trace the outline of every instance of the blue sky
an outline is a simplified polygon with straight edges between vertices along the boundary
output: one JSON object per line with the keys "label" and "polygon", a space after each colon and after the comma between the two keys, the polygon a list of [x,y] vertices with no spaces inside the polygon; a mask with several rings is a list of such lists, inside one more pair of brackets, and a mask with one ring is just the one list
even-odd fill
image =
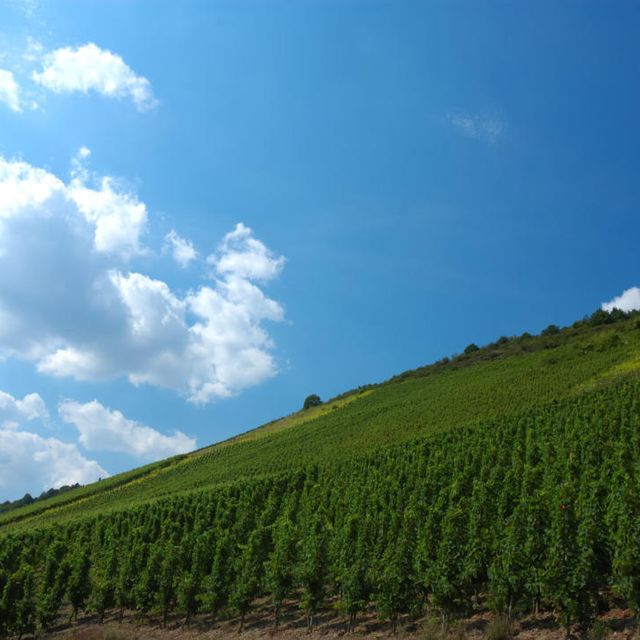
{"label": "blue sky", "polygon": [[384,2],[366,1],[49,2],[11,0],[0,6],[0,500],[68,482],[85,482],[229,436],[299,408],[309,392],[328,397],[496,338],[574,321],[626,291],[618,306],[640,306],[637,248],[640,204],[637,151],[640,146],[640,5],[630,2]]}

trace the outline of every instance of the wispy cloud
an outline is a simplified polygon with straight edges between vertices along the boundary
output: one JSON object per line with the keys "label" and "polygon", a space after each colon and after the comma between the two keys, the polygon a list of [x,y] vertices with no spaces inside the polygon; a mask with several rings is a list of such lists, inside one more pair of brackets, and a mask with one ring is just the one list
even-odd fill
{"label": "wispy cloud", "polygon": [[447,116],[449,123],[461,134],[474,139],[483,141],[491,144],[496,142],[504,133],[505,129],[505,124],[503,119],[497,115],[473,114],[462,112],[450,112]]}
{"label": "wispy cloud", "polygon": [[173,258],[178,265],[182,268],[186,268],[190,263],[198,257],[198,253],[190,240],[183,238],[176,233],[174,229],[165,236],[165,249],[170,250]]}
{"label": "wispy cloud", "polygon": [[19,93],[19,87],[12,72],[4,69],[0,69],[0,102],[4,103],[12,110],[17,112],[21,111],[21,107]]}
{"label": "wispy cloud", "polygon": [[31,18],[35,17],[40,8],[40,0],[9,0],[8,4],[25,15],[26,17]]}

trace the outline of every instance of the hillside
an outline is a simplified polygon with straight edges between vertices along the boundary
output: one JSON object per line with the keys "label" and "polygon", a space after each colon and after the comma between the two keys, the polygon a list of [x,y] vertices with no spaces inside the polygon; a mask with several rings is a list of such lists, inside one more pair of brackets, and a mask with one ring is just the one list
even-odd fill
{"label": "hillside", "polygon": [[616,380],[640,369],[640,335],[635,316],[612,324],[578,323],[573,327],[539,336],[504,338],[488,347],[397,376],[387,383],[350,392],[321,406],[296,413],[215,445],[130,471],[100,482],[68,492],[61,496],[0,515],[0,532],[15,528],[18,523],[27,526],[124,508],[153,499],[227,482],[288,470],[309,464],[348,458],[356,452],[362,452],[444,430],[518,412],[530,405],[579,393]]}
{"label": "hillside", "polygon": [[506,612],[551,611],[566,628],[586,628],[607,602],[620,602],[634,611],[640,607],[640,555],[636,544],[640,526],[640,505],[636,497],[640,464],[640,326],[637,314],[598,314],[561,330],[551,326],[540,335],[505,338],[479,349],[472,345],[461,355],[346,394],[319,407],[300,412],[210,447],[151,465],[0,515],[0,589],[7,633],[50,628],[63,608],[94,611],[100,618],[112,610],[135,611],[138,616],[180,614],[188,618],[203,613],[243,621],[257,600],[268,598],[277,623],[284,600],[296,599],[313,627],[315,615],[331,602],[354,630],[359,615],[369,607],[395,627],[399,618],[428,609],[447,619],[485,608]]}

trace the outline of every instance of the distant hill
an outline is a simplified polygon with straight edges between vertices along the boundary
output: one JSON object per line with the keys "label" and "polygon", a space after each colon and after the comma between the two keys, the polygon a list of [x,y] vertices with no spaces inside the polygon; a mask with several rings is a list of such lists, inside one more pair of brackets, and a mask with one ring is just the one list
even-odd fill
{"label": "distant hill", "polygon": [[[257,599],[270,598],[276,621],[284,599],[298,599],[312,626],[315,614],[332,601],[353,629],[362,610],[372,606],[389,623],[428,607],[448,618],[483,607],[510,613],[542,609],[553,611],[562,625],[587,627],[606,602],[615,600],[635,611],[640,608],[640,499],[640,314],[599,311],[567,328],[549,327],[538,336],[502,337],[487,346],[469,345],[463,353],[334,398],[212,446],[0,513],[0,586],[7,634],[50,628],[65,605],[75,612],[89,609],[101,616],[114,609],[137,611],[139,615],[180,613],[188,618],[205,612],[244,619]],[[16,612],[30,596],[35,604],[19,621]]]}

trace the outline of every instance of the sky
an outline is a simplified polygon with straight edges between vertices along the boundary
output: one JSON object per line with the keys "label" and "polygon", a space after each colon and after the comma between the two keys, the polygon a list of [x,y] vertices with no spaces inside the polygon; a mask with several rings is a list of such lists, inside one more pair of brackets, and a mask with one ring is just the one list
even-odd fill
{"label": "sky", "polygon": [[0,501],[79,481],[83,484],[155,460],[202,447],[299,409],[309,393],[326,398],[497,338],[573,322],[600,307],[639,308],[640,4],[633,2],[432,2],[353,0],[64,1],[0,0]]}

